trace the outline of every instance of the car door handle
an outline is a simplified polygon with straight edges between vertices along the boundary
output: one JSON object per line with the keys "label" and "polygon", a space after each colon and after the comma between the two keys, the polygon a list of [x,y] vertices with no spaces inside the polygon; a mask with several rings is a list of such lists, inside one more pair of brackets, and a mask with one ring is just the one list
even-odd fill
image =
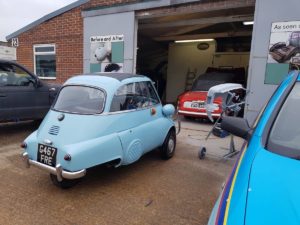
{"label": "car door handle", "polygon": [[0,97],[6,97],[6,94],[1,94],[0,92]]}

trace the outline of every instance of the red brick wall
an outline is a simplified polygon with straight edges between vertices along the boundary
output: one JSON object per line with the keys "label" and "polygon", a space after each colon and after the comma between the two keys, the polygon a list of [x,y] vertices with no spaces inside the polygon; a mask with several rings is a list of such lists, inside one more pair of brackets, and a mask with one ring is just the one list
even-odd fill
{"label": "red brick wall", "polygon": [[43,23],[19,36],[19,46],[17,49],[17,61],[34,71],[34,64],[33,45],[38,44],[50,44],[54,43],[56,46],[56,65],[57,77],[56,82],[62,82],[72,75],[82,73],[83,65],[83,20],[81,16],[81,8],[77,8]]}

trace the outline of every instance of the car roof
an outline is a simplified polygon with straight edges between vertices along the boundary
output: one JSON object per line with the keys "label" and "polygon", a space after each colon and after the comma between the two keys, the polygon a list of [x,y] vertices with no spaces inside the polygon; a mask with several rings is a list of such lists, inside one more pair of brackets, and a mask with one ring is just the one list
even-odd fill
{"label": "car roof", "polygon": [[0,59],[0,63],[8,64],[12,64],[21,65],[19,64],[15,61],[8,60],[2,59]]}
{"label": "car roof", "polygon": [[6,63],[11,62],[11,61],[0,59],[0,63]]}
{"label": "car roof", "polygon": [[99,76],[103,76],[112,78],[116,79],[120,81],[122,81],[126,79],[136,77],[140,78],[144,78],[145,76],[140,75],[136,74],[124,73],[98,73],[93,75]]}
{"label": "car roof", "polygon": [[0,64],[4,64],[13,65],[17,66],[24,70],[32,76],[35,77],[37,76],[29,70],[27,68],[20,64],[15,61],[10,60],[0,59]]}
{"label": "car roof", "polygon": [[[67,80],[66,83],[68,83],[76,81],[81,81],[84,85],[85,81],[92,80],[96,82],[97,83],[103,81],[110,80],[114,82],[121,83],[136,82],[141,81],[145,81],[145,80],[149,81],[151,80],[147,77],[142,75],[126,73],[92,73],[88,74],[84,74],[75,76]],[[124,81],[128,79],[128,81],[126,82]]]}
{"label": "car roof", "polygon": [[125,84],[136,82],[149,81],[151,81],[148,77],[141,75],[126,73],[95,73],[93,74],[84,74],[72,77],[65,82],[64,85],[82,85],[98,87],[103,89],[109,94],[114,94],[117,89],[121,86]]}

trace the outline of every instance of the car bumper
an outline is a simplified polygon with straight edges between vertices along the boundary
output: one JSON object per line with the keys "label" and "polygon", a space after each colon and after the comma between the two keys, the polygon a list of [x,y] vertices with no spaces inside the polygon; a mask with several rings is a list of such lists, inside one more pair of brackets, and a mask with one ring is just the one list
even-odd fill
{"label": "car bumper", "polygon": [[64,179],[77,179],[82,177],[86,175],[86,170],[84,169],[79,171],[71,172],[63,170],[60,164],[56,165],[56,167],[52,167],[41,163],[30,159],[27,152],[26,152],[22,154],[22,157],[26,167],[29,168],[31,165],[48,172],[52,174],[57,176],[58,181],[62,181]]}
{"label": "car bumper", "polygon": [[[179,110],[178,113],[182,115],[192,116],[207,117],[207,113],[205,112],[190,112],[192,111]],[[219,117],[222,115],[219,113],[212,113],[212,116],[215,117]]]}

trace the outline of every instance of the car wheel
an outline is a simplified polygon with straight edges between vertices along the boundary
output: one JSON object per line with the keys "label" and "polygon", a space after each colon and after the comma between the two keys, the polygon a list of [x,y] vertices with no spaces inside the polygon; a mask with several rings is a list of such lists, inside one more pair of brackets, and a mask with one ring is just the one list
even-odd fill
{"label": "car wheel", "polygon": [[204,147],[200,148],[200,149],[198,153],[198,156],[200,160],[204,159],[206,155],[206,149],[207,148]]}
{"label": "car wheel", "polygon": [[160,148],[161,158],[165,160],[169,159],[174,156],[176,145],[176,134],[174,129],[171,129],[168,134],[163,144]]}
{"label": "car wheel", "polygon": [[50,178],[52,182],[54,185],[59,187],[63,189],[67,189],[72,187],[78,183],[81,179],[73,179],[75,180],[63,179],[62,181],[58,181],[57,176],[52,174],[50,174]]}

